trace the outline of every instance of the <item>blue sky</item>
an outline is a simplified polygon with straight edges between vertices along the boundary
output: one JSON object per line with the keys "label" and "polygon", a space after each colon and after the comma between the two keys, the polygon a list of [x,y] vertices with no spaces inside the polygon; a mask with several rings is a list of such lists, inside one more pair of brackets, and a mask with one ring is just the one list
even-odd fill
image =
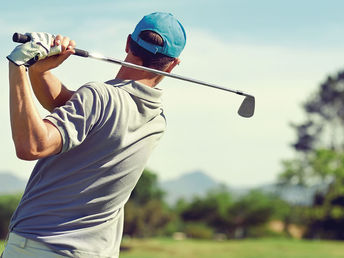
{"label": "blue sky", "polygon": [[[144,15],[156,11],[166,11],[175,14],[183,23],[188,35],[187,46],[181,57],[183,63],[175,69],[175,73],[249,92],[256,96],[256,115],[250,119],[241,118],[236,113],[242,99],[234,95],[166,78],[161,85],[164,90],[164,104],[169,128],[147,166],[158,174],[160,179],[168,179],[193,170],[203,170],[219,181],[235,186],[250,186],[273,181],[281,170],[280,160],[295,156],[289,145],[296,138],[288,123],[302,121],[301,104],[327,76],[344,69],[344,20],[341,13],[344,8],[344,2],[339,0],[317,1],[241,0],[181,1],[118,1],[39,1],[32,2],[22,1],[2,2],[0,13],[0,35],[1,41],[0,80],[4,90],[0,98],[2,124],[1,128],[0,171],[9,171],[26,179],[35,163],[20,161],[15,157],[9,126],[7,62],[5,57],[15,45],[11,40],[12,32],[43,31],[67,35],[76,40],[78,47],[121,59],[125,58],[124,47],[125,38]],[[54,72],[65,84],[74,89],[89,81],[104,81],[114,76],[119,67],[95,61],[72,57]],[[40,110],[43,117],[47,111]]]}

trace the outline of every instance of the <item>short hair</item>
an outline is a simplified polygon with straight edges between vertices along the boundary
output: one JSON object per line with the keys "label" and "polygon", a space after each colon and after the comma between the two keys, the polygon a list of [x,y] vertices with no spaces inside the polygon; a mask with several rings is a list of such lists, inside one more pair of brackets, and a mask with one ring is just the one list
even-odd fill
{"label": "short hair", "polygon": [[[143,66],[155,69],[162,70],[165,68],[168,63],[172,62],[175,58],[164,55],[165,54],[157,53],[155,54],[150,52],[139,45],[133,40],[130,38],[129,46],[131,51],[133,55],[138,57],[142,60],[143,64]],[[145,41],[154,44],[154,45],[163,46],[164,43],[162,37],[158,34],[152,31],[146,30],[147,31],[142,31],[139,35],[140,38]]]}

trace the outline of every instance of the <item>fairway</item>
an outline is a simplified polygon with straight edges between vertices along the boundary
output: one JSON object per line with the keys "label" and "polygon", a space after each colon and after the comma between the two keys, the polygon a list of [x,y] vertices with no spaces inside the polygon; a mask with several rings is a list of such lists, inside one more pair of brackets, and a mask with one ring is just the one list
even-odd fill
{"label": "fairway", "polygon": [[[177,258],[241,258],[270,258],[274,257],[283,258],[335,258],[344,257],[344,244],[343,242],[291,240],[287,239],[274,239],[240,240],[242,241],[235,240],[219,242],[211,241],[191,240],[177,241],[165,238],[158,238],[156,239],[140,239],[124,240],[123,245],[126,250],[122,250],[119,258],[168,258],[172,257]],[[0,254],[3,249],[3,241],[0,241]]]}
{"label": "fairway", "polygon": [[133,239],[133,240],[123,240],[123,246],[130,249],[121,252],[120,258],[167,258],[171,257],[206,258],[268,258],[276,257],[281,258],[325,258],[344,257],[344,243],[340,242],[292,240],[286,239],[277,239],[237,240],[218,242],[213,241],[191,240],[177,241],[170,239],[140,239],[142,240]]}

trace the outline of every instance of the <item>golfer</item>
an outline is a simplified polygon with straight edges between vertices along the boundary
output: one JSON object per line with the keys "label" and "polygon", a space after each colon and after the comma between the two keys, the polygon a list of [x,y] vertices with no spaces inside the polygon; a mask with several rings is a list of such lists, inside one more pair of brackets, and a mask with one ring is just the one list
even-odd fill
{"label": "golfer", "polygon": [[[161,102],[162,90],[156,87],[163,77],[149,72],[122,67],[115,78],[108,81],[87,83],[74,92],[68,89],[49,71],[58,66],[74,52],[75,42],[66,37],[59,35],[55,37],[46,33],[27,33],[32,40],[15,48],[9,56],[10,112],[12,134],[18,158],[29,160],[38,160],[32,172],[20,203],[11,220],[8,242],[3,254],[3,258],[38,257],[118,257],[123,230],[124,207],[143,170],[152,151],[163,134],[166,124]],[[154,13],[144,17],[138,24],[132,34],[128,36],[125,48],[127,55],[125,61],[169,72],[180,62],[178,58],[185,45],[186,39],[184,28],[173,15],[166,13]],[[50,114],[42,120],[36,109],[26,73],[27,68],[33,91],[42,106],[49,110]]]}

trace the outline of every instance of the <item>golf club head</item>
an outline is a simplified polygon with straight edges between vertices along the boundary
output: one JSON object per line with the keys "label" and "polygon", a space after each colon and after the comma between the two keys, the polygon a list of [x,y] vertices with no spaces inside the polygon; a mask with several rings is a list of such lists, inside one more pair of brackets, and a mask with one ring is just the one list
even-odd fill
{"label": "golf club head", "polygon": [[238,113],[240,116],[248,118],[253,116],[255,108],[255,99],[254,97],[249,95],[250,96],[246,96],[239,108]]}

